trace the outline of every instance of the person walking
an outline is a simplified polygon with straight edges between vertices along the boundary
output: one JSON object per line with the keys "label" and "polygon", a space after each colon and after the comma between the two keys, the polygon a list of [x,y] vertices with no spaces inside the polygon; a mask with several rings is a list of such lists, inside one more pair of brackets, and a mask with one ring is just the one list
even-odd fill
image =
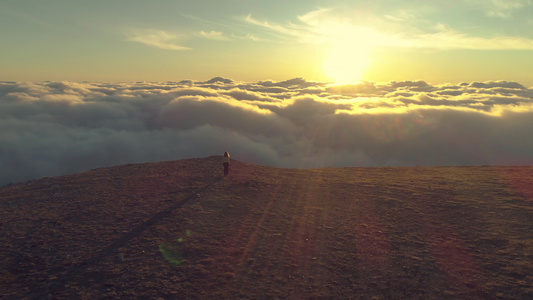
{"label": "person walking", "polygon": [[224,152],[223,158],[224,172],[224,176],[227,176],[229,172],[230,158],[230,156],[228,152]]}

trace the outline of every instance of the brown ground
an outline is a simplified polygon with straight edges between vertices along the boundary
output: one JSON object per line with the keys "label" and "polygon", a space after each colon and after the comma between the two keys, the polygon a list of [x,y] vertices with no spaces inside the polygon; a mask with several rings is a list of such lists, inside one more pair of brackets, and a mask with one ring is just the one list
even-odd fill
{"label": "brown ground", "polygon": [[302,170],[271,168],[233,161],[229,177],[222,178],[221,156],[170,162],[130,165],[95,170],[75,175],[43,179],[0,188],[0,299],[81,299],[116,298],[175,299],[425,299],[533,299],[533,167],[348,168]]}

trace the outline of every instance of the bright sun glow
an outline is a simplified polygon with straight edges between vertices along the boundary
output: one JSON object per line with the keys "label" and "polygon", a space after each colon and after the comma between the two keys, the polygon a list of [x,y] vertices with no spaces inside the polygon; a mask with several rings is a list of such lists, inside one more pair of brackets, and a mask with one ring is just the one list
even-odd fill
{"label": "bright sun glow", "polygon": [[357,82],[363,80],[366,71],[371,65],[371,51],[381,45],[386,44],[391,39],[382,33],[372,28],[352,24],[348,21],[327,19],[315,24],[319,36],[323,37],[323,43],[328,47],[326,57],[322,63],[322,67],[325,77],[338,84],[343,84]]}
{"label": "bright sun glow", "polygon": [[361,80],[364,74],[365,69],[367,68],[370,62],[370,50],[368,46],[362,45],[356,42],[348,41],[342,41],[332,45],[326,58],[323,63],[323,69],[326,76],[328,78],[336,83],[352,83]]}

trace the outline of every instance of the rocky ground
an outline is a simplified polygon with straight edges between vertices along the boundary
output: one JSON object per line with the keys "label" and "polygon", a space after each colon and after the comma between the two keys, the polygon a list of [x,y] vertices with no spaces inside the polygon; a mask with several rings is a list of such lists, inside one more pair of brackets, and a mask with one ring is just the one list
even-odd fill
{"label": "rocky ground", "polygon": [[117,298],[174,299],[533,299],[533,167],[341,168],[302,170],[273,168],[232,161],[230,176],[222,177],[221,156],[168,162],[130,165],[99,169],[74,175],[42,179],[0,188],[0,299],[112,299]]}

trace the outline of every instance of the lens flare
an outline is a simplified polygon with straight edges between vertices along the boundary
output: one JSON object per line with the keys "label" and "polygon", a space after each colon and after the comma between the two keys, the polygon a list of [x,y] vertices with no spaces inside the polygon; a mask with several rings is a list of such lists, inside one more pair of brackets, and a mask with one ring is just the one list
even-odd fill
{"label": "lens flare", "polygon": [[176,265],[180,265],[183,260],[182,256],[181,255],[178,250],[170,246],[161,244],[163,245],[159,245],[159,251],[166,260],[171,263]]}

